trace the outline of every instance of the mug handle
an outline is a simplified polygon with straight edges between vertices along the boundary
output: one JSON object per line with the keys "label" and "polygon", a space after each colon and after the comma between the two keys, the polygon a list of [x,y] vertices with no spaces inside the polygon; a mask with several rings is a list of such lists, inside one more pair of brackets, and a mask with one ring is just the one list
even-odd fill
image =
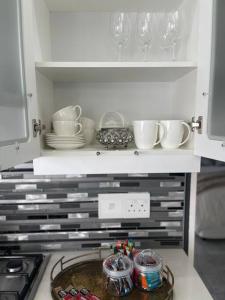
{"label": "mug handle", "polygon": [[78,132],[75,133],[75,136],[81,133],[83,127],[81,123],[78,123],[74,125],[76,126],[74,127],[78,126],[79,128]]}
{"label": "mug handle", "polygon": [[191,133],[191,129],[189,125],[185,122],[183,120],[182,125],[188,129],[188,134],[186,138],[185,137],[184,141],[179,144],[179,147],[183,145],[188,142],[189,138],[190,140]]}
{"label": "mug handle", "polygon": [[81,116],[82,112],[82,108],[78,105],[77,105],[72,108],[74,109],[72,110],[77,111],[77,116],[75,120],[75,121],[79,120],[79,119]]}
{"label": "mug handle", "polygon": [[158,127],[159,129],[161,127],[163,131],[163,133],[160,139],[160,136],[159,139],[154,145],[155,146],[161,143],[162,139],[165,137],[166,133],[166,127],[163,125],[165,124],[163,124],[159,122],[156,124]]}

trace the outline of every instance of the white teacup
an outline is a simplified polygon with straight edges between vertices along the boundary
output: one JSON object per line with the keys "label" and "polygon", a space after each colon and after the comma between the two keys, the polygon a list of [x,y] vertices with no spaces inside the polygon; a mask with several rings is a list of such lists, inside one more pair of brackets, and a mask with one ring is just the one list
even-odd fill
{"label": "white teacup", "polygon": [[81,107],[78,105],[74,106],[68,106],[61,109],[53,114],[52,118],[53,122],[56,121],[77,121],[81,117],[82,111]]}
{"label": "white teacup", "polygon": [[56,135],[61,136],[74,136],[79,134],[82,130],[82,125],[83,124],[72,121],[54,121],[53,124],[54,131]]}
{"label": "white teacup", "polygon": [[96,131],[95,130],[95,122],[91,119],[84,117],[82,117],[81,120],[82,128],[82,132],[85,139],[87,145],[92,143],[93,140],[95,136]]}
{"label": "white teacup", "polygon": [[158,128],[161,127],[163,131],[163,125],[160,124],[159,121],[155,120],[143,120],[141,121],[133,121],[134,135],[135,139],[135,143],[139,150],[140,149],[145,150],[155,148],[153,147],[157,145],[161,142],[162,136],[157,142],[158,136]]}
{"label": "white teacup", "polygon": [[[188,142],[191,136],[191,129],[189,125],[185,122],[181,120],[163,120],[159,122],[164,126],[165,130],[165,132],[164,132],[160,129],[161,146],[166,149],[176,149]],[[187,135],[184,139],[185,127],[187,128]]]}

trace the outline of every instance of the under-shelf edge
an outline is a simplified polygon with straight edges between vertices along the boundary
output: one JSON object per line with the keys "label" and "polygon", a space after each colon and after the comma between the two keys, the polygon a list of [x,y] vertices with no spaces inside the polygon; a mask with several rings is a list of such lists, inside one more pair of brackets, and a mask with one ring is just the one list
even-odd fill
{"label": "under-shelf edge", "polygon": [[70,175],[79,174],[118,174],[151,173],[181,173],[200,172],[200,157],[198,157],[193,154],[193,150],[185,149],[170,150],[156,149],[143,151],[135,149],[123,150],[104,150],[97,148],[84,148],[86,149],[68,150],[63,151],[55,150],[43,150],[41,157],[34,160],[34,171],[36,175],[59,175],[66,174]]}
{"label": "under-shelf edge", "polygon": [[48,61],[44,62],[36,62],[36,70],[37,70],[50,79],[54,81],[67,81],[90,82],[142,82],[155,81],[161,82],[174,81],[182,77],[197,68],[197,63],[190,61],[181,61],[137,62],[128,61],[118,62],[111,61],[107,62],[79,62],[61,62]]}

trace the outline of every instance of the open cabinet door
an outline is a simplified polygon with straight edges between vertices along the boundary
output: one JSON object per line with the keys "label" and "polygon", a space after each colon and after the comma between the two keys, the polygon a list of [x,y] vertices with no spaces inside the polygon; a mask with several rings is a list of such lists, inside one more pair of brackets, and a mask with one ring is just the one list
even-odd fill
{"label": "open cabinet door", "polygon": [[[34,138],[33,129],[33,120],[38,120],[38,114],[34,58],[34,46],[32,28],[33,21],[32,16],[32,0],[0,0],[0,170],[8,168],[20,163],[29,161],[40,155],[40,144],[38,134]],[[40,128],[36,126],[37,131]]]}
{"label": "open cabinet door", "polygon": [[199,63],[198,80],[197,95],[196,118],[202,117],[202,132],[198,133],[196,131],[195,142],[195,154],[201,156],[214,159],[216,160],[225,161],[225,77],[225,19],[224,15],[225,9],[225,0],[200,0],[200,27],[199,38],[200,42],[199,47]]}

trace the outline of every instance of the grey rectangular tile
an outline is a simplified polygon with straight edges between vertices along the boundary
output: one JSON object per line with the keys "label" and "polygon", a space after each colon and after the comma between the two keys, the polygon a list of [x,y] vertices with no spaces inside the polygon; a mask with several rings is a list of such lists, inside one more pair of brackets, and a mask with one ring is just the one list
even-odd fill
{"label": "grey rectangular tile", "polygon": [[104,223],[100,224],[100,227],[103,228],[121,228],[121,223]]}
{"label": "grey rectangular tile", "polygon": [[[7,236],[7,240],[10,241],[28,241],[29,237],[28,234],[8,234]],[[0,239],[4,238],[2,236],[1,235]]]}
{"label": "grey rectangular tile", "polygon": [[51,244],[42,244],[41,247],[42,250],[52,250],[50,251],[55,250],[61,250],[62,248],[62,244],[58,243],[53,243]]}
{"label": "grey rectangular tile", "polygon": [[170,222],[166,221],[168,222],[160,222],[160,226],[163,227],[178,227],[182,226],[182,222]]}
{"label": "grey rectangular tile", "polygon": [[171,197],[174,197],[174,199],[178,199],[176,198],[180,199],[181,196],[183,200],[184,196],[185,198],[185,192],[183,191],[171,191],[167,194]]}
{"label": "grey rectangular tile", "polygon": [[51,230],[60,230],[61,229],[61,225],[59,224],[43,224],[45,225],[40,225],[40,230],[46,230],[44,231]]}
{"label": "grey rectangular tile", "polygon": [[89,218],[89,213],[69,213],[68,216],[69,219],[76,219],[85,218]]}
{"label": "grey rectangular tile", "polygon": [[149,176],[147,173],[134,173],[132,174],[128,174],[128,177],[145,177],[145,178]]}
{"label": "grey rectangular tile", "polygon": [[24,210],[22,211],[26,210],[30,211],[35,210],[57,210],[61,207],[57,204],[33,204],[31,205],[18,205],[18,210]]}
{"label": "grey rectangular tile", "polygon": [[100,182],[99,184],[99,188],[107,188],[111,187],[109,188],[115,188],[113,187],[119,188],[121,184],[122,183],[118,182],[114,181],[115,182]]}
{"label": "grey rectangular tile", "polygon": [[161,207],[165,208],[172,207],[182,207],[182,202],[161,202]]}
{"label": "grey rectangular tile", "polygon": [[68,193],[67,196],[67,198],[71,199],[75,199],[82,200],[88,198],[88,193]]}
{"label": "grey rectangular tile", "polygon": [[172,212],[168,212],[168,216],[171,217],[183,217],[184,216],[184,212],[182,211],[170,211]]}
{"label": "grey rectangular tile", "polygon": [[175,231],[169,231],[168,234],[169,237],[182,237],[183,236],[183,232]]}
{"label": "grey rectangular tile", "polygon": [[68,238],[71,239],[88,239],[89,237],[89,233],[87,232],[71,232],[68,234]]}
{"label": "grey rectangular tile", "polygon": [[161,181],[160,183],[160,187],[164,187],[163,188],[167,187],[171,188],[169,187],[179,187],[183,186],[181,184],[181,182],[177,181]]}
{"label": "grey rectangular tile", "polygon": [[15,190],[18,190],[16,191],[21,190],[35,190],[37,189],[37,185],[35,184],[16,184],[15,186]]}
{"label": "grey rectangular tile", "polygon": [[26,194],[26,200],[40,200],[47,199],[47,194],[42,194],[44,193],[40,194]]}
{"label": "grey rectangular tile", "polygon": [[130,231],[128,235],[130,237],[128,238],[141,237],[148,237],[149,235],[148,231],[143,231],[139,230],[141,231]]}
{"label": "grey rectangular tile", "polygon": [[184,200],[184,196],[175,197],[169,196],[151,196],[151,200],[156,201],[175,201],[173,200],[179,201]]}

